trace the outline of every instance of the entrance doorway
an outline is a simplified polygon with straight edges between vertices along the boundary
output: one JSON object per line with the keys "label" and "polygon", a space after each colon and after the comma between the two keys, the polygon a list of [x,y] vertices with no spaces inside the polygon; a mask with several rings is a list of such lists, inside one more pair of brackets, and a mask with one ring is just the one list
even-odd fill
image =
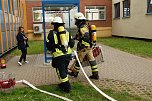
{"label": "entrance doorway", "polygon": [[51,61],[52,57],[48,50],[47,50],[46,46],[47,36],[49,32],[52,28],[51,22],[53,21],[54,17],[58,16],[62,18],[65,23],[65,27],[70,33],[73,32],[76,27],[74,24],[75,20],[74,22],[74,14],[78,12],[79,10],[79,0],[55,0],[57,1],[53,0],[42,0],[42,6],[43,22],[44,38],[44,61],[45,63],[49,63]]}

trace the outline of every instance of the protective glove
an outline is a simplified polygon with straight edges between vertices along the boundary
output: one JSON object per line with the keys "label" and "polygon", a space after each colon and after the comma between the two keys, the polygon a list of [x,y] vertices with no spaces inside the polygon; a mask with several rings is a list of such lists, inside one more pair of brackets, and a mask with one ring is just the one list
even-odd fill
{"label": "protective glove", "polygon": [[96,43],[92,43],[92,47],[95,47],[96,45]]}

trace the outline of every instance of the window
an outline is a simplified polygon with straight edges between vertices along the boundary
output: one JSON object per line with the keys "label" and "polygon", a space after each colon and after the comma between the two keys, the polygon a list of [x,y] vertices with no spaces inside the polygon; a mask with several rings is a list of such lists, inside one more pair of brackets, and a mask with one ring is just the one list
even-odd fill
{"label": "window", "polygon": [[89,20],[106,20],[106,7],[104,6],[86,6],[85,13],[86,18]]}
{"label": "window", "polygon": [[14,16],[14,4],[13,0],[11,0],[12,2],[12,13]]}
{"label": "window", "polygon": [[130,0],[124,0],[123,3],[123,17],[129,17],[130,15]]}
{"label": "window", "polygon": [[115,18],[120,18],[120,2],[115,4],[114,3],[115,13]]}
{"label": "window", "polygon": [[2,10],[2,1],[0,0],[0,10]]}
{"label": "window", "polygon": [[8,0],[8,12],[11,12],[10,4],[10,0]]}
{"label": "window", "polygon": [[[34,22],[42,22],[43,21],[42,8],[41,7],[35,7],[33,8],[33,20]],[[58,16],[60,15],[57,13],[58,11],[51,11],[46,9],[46,11],[45,11],[45,22],[52,22],[54,17],[57,15]],[[58,14],[58,15],[57,14]]]}
{"label": "window", "polygon": [[152,0],[147,0],[147,13],[152,13]]}
{"label": "window", "polygon": [[34,7],[33,10],[33,21],[36,22],[42,22],[42,8],[40,7]]}

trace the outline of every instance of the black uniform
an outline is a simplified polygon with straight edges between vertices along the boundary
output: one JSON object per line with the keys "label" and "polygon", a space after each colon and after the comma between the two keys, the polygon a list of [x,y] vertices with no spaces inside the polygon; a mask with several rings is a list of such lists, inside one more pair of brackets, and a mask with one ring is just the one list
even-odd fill
{"label": "black uniform", "polygon": [[23,32],[19,32],[21,33],[18,33],[17,37],[16,35],[17,41],[18,49],[21,50],[22,54],[19,60],[19,62],[21,62],[23,61],[21,60],[26,61],[27,47],[29,47],[28,43],[27,45],[27,40],[24,40],[24,37],[26,37]]}

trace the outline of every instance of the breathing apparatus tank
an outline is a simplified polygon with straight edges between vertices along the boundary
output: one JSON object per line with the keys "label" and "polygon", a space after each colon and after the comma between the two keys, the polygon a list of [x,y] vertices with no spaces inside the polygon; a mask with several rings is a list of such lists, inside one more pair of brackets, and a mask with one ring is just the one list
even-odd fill
{"label": "breathing apparatus tank", "polygon": [[66,51],[67,51],[68,45],[68,41],[66,36],[66,32],[63,26],[59,26],[61,27],[58,27],[58,32],[60,37],[61,45],[63,45],[64,46]]}
{"label": "breathing apparatus tank", "polygon": [[90,27],[91,31],[91,38],[94,43],[96,42],[96,26],[95,25],[91,25]]}

